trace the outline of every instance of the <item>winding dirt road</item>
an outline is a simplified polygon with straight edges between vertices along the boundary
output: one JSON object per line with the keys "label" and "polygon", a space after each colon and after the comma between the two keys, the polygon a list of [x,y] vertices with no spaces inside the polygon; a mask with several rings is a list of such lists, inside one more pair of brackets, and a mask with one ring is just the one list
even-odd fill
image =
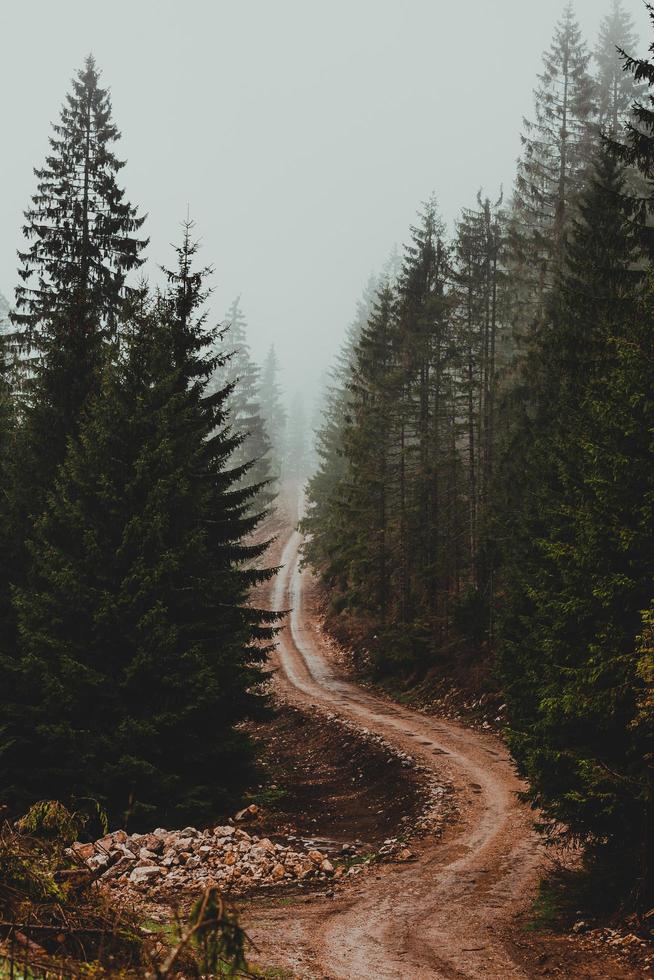
{"label": "winding dirt road", "polygon": [[412,847],[419,860],[411,865],[380,865],[379,875],[361,877],[335,901],[323,900],[278,914],[278,922],[252,922],[254,941],[279,926],[275,949],[297,972],[301,960],[301,975],[339,980],[420,980],[430,978],[485,978],[499,980],[528,976],[511,956],[506,943],[514,915],[534,888],[542,858],[528,810],[516,799],[521,787],[502,743],[494,737],[388,702],[335,675],[303,601],[304,576],[297,562],[301,536],[295,532],[286,545],[274,592],[275,608],[291,608],[290,621],[279,640],[277,680],[285,696],[299,703],[319,704],[361,727],[377,733],[453,783],[461,816],[442,841],[430,837]]}

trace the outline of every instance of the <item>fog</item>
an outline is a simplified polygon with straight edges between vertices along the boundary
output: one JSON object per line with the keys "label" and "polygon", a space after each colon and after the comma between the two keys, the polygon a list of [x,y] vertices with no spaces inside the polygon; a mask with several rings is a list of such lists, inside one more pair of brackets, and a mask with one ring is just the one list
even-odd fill
{"label": "fog", "polygon": [[[512,184],[522,117],[531,113],[532,93],[541,58],[564,4],[539,0],[335,0],[319,3],[308,0],[185,0],[115,0],[110,4],[86,0],[2,0],[0,11],[2,118],[0,137],[0,290],[11,300],[16,278],[16,249],[20,246],[22,214],[36,185],[32,169],[43,162],[50,130],[73,75],[92,51],[112,93],[115,119],[123,134],[117,153],[128,161],[121,178],[130,200],[148,214],[148,275],[156,281],[158,263],[171,263],[170,246],[189,207],[203,245],[203,260],[215,265],[213,315],[221,319],[233,298],[240,292],[255,356],[260,360],[271,342],[277,346],[289,390],[300,388],[310,397],[339,344],[366,277],[382,266],[394,243],[402,244],[419,203],[435,191],[449,223],[483,186],[491,195]],[[591,45],[610,0],[576,0],[576,13]],[[649,38],[647,14],[640,0],[626,0],[643,39],[642,54]]]}

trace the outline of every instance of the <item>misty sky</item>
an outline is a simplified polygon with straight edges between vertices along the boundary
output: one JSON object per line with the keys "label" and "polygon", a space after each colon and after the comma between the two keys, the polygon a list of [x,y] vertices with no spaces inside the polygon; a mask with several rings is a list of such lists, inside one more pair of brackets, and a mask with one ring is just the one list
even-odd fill
{"label": "misty sky", "polygon": [[[502,183],[510,190],[518,153],[521,118],[532,110],[531,91],[564,0],[187,0],[0,0],[0,108],[0,292],[13,296],[22,213],[36,184],[31,169],[44,161],[50,128],[74,73],[91,50],[112,93],[115,120],[124,135],[117,152],[129,161],[121,176],[131,201],[148,213],[149,275],[156,280],[158,263],[171,262],[170,242],[177,239],[188,204],[203,243],[203,261],[215,265],[213,312],[219,320],[236,294],[241,293],[253,349],[259,360],[273,341],[286,367],[288,389],[301,388],[310,398],[339,344],[365,279],[383,264],[394,243],[402,244],[419,203],[434,191],[450,224],[461,207],[472,203],[481,185],[493,196]],[[576,0],[577,15],[591,42],[610,0]],[[652,37],[641,0],[626,0],[642,35],[641,55]]]}

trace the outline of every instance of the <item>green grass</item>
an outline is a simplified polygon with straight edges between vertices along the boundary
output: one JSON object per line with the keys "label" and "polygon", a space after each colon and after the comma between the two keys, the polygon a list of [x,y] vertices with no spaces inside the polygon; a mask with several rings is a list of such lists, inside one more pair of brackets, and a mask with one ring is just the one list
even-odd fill
{"label": "green grass", "polygon": [[274,807],[288,796],[288,791],[282,787],[276,786],[274,789],[269,787],[246,794],[244,798],[244,802],[253,803],[262,806]]}
{"label": "green grass", "polygon": [[353,867],[366,864],[371,864],[375,863],[379,860],[378,855],[373,852],[351,856],[347,856],[342,859],[339,859],[338,864],[341,864],[348,870]]}
{"label": "green grass", "polygon": [[13,974],[11,970],[11,965],[8,959],[0,958],[0,980],[9,980],[10,977],[14,980],[41,980],[44,971],[41,971],[37,974],[33,973],[29,966],[26,968],[18,963],[14,963]]}
{"label": "green grass", "polygon": [[531,917],[525,927],[527,931],[546,931],[551,930],[561,923],[564,918],[570,914],[568,899],[558,883],[548,880],[540,882],[538,895],[531,906]]}
{"label": "green grass", "polygon": [[635,899],[634,884],[637,872],[628,862],[620,859],[620,855],[603,851],[588,855],[578,868],[559,867],[540,883],[538,895],[532,906],[530,920],[526,928],[530,930],[543,930],[566,931],[578,920],[607,923],[617,916],[621,917],[635,911]]}
{"label": "green grass", "polygon": [[161,934],[164,939],[172,944],[178,941],[179,935],[179,928],[175,922],[162,922],[151,919],[145,919],[142,923],[142,928],[150,933],[154,933]]}

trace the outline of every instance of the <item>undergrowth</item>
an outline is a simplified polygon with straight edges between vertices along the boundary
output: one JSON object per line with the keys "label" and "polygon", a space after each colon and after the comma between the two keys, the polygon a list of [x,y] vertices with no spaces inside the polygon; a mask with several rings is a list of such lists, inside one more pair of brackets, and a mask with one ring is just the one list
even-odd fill
{"label": "undergrowth", "polygon": [[44,801],[31,808],[15,825],[6,820],[0,826],[0,980],[47,980],[55,977],[59,980],[134,980],[145,977],[162,980],[175,976],[194,977],[251,977],[246,957],[248,938],[216,887],[208,887],[194,905],[189,916],[161,926],[148,921],[135,909],[108,896],[94,873],[69,846],[81,835],[88,817],[70,811],[55,801]]}
{"label": "undergrowth", "polygon": [[531,931],[567,931],[577,922],[589,928],[628,923],[638,931],[651,937],[654,921],[651,913],[643,915],[638,912],[638,896],[634,886],[636,871],[618,854],[603,849],[596,851],[589,850],[579,867],[558,866],[540,883],[538,895],[532,906],[530,918],[526,928]]}

